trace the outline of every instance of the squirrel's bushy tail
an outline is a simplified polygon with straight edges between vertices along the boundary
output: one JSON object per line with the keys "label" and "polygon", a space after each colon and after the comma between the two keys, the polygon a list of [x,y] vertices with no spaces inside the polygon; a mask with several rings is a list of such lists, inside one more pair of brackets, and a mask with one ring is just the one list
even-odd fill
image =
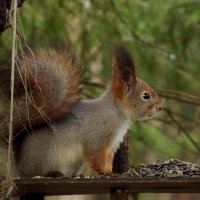
{"label": "squirrel's bushy tail", "polygon": [[[76,103],[80,85],[79,70],[79,66],[73,54],[68,50],[64,53],[60,53],[59,51],[52,49],[32,49],[28,54],[25,54],[16,60],[15,79],[15,86],[13,120],[13,139],[24,130],[33,128],[45,124],[50,124],[55,120],[57,120],[67,113],[72,105]],[[7,144],[8,135],[9,113],[9,109],[1,116],[0,139],[1,144]],[[8,68],[4,67],[1,72],[0,83],[5,81],[4,71],[8,76]],[[5,87],[1,91],[6,91]]]}

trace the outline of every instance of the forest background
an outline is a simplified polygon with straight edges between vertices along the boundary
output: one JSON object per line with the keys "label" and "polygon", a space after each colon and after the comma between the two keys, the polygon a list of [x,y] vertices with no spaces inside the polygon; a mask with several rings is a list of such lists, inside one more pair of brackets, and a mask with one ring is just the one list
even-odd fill
{"label": "forest background", "polygon": [[[128,48],[134,57],[138,77],[142,78],[156,89],[161,97],[164,104],[164,111],[154,119],[146,122],[137,122],[132,125],[129,136],[129,152],[130,166],[136,166],[142,163],[149,163],[159,159],[166,159],[175,158],[200,164],[200,133],[199,129],[200,125],[200,80],[200,1],[196,0],[138,0],[134,1],[130,0],[78,0],[74,1],[54,0],[43,1],[39,0],[26,0],[19,9],[18,16],[18,33],[19,39],[28,45],[33,46],[37,45],[42,46],[60,47],[69,46],[76,54],[78,59],[84,67],[83,74],[84,86],[83,97],[90,97],[94,98],[100,95],[104,91],[106,83],[109,82],[111,71],[111,55],[113,44],[121,44]],[[0,37],[0,60],[4,60],[9,57],[10,53],[12,38],[12,32],[9,27]],[[2,172],[4,164],[0,163]]]}

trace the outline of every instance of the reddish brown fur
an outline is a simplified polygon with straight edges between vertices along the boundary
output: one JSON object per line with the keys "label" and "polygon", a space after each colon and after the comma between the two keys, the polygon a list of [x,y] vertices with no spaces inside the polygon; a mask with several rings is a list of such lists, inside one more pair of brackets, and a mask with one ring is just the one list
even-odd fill
{"label": "reddish brown fur", "polygon": [[124,95],[124,91],[123,82],[120,77],[119,75],[115,75],[112,80],[111,85],[111,89],[113,92],[115,97],[120,100],[123,99]]}
{"label": "reddish brown fur", "polygon": [[108,151],[108,147],[104,146],[97,152],[86,152],[85,155],[86,159],[92,168],[98,172],[99,174],[104,173],[112,173],[112,165],[114,156],[114,152],[112,151]]}
{"label": "reddish brown fur", "polygon": [[[75,60],[75,57],[68,50],[65,55],[55,50],[33,49],[33,55],[30,53],[26,54],[26,56],[21,58],[17,64],[17,68],[15,71],[15,101],[13,115],[13,131],[14,137],[21,130],[44,124],[51,124],[55,120],[57,120],[61,118],[68,112],[72,105],[76,102],[79,91],[80,79],[78,73],[78,65]],[[6,121],[1,128],[1,132],[0,136],[3,143],[7,142],[8,134],[9,112],[4,116],[4,121]],[[66,90],[66,92],[59,93],[59,90]],[[61,88],[57,88],[60,83]],[[48,71],[52,71],[50,73],[46,74]],[[38,68],[37,65],[43,66]],[[59,67],[61,68],[59,71]]]}

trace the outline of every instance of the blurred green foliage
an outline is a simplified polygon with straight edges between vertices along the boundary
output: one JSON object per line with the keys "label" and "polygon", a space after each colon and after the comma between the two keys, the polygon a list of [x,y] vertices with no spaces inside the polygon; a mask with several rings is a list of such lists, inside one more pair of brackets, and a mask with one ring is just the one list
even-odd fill
{"label": "blurred green foliage", "polygon": [[[66,1],[62,0],[27,0],[19,10],[18,23],[18,32],[27,43],[33,45],[63,46],[68,45],[76,52],[78,58],[85,68],[83,79],[101,84],[109,80],[111,69],[111,55],[113,44],[122,44],[128,48],[133,54],[137,69],[137,75],[156,88],[166,91],[174,92],[176,98],[164,97],[163,102],[167,111],[165,111],[157,118],[148,122],[133,123],[131,131],[130,137],[130,161],[131,165],[136,165],[142,162],[147,163],[157,159],[168,159],[172,157],[190,161],[200,163],[199,152],[200,144],[200,134],[199,130],[200,122],[200,107],[192,102],[186,103],[176,99],[185,97],[185,95],[190,99],[195,99],[198,105],[200,78],[200,1],[196,0],[170,0],[166,1],[162,0],[121,0],[117,1],[113,0],[70,0]],[[0,38],[0,53],[2,59],[7,56],[11,46],[11,30],[7,29]],[[97,87],[89,86],[85,92],[89,96],[97,96],[104,90]],[[195,96],[188,96],[189,93]],[[190,136],[195,141],[191,141]]]}

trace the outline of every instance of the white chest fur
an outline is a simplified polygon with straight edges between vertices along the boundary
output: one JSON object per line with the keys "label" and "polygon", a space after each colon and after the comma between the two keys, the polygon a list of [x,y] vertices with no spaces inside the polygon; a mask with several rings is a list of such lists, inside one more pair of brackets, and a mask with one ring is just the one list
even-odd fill
{"label": "white chest fur", "polygon": [[115,153],[119,147],[121,142],[122,142],[124,137],[127,132],[128,128],[130,127],[130,123],[129,121],[125,121],[122,125],[121,123],[120,125],[116,131],[116,132],[111,142],[110,149],[111,151],[112,149]]}

